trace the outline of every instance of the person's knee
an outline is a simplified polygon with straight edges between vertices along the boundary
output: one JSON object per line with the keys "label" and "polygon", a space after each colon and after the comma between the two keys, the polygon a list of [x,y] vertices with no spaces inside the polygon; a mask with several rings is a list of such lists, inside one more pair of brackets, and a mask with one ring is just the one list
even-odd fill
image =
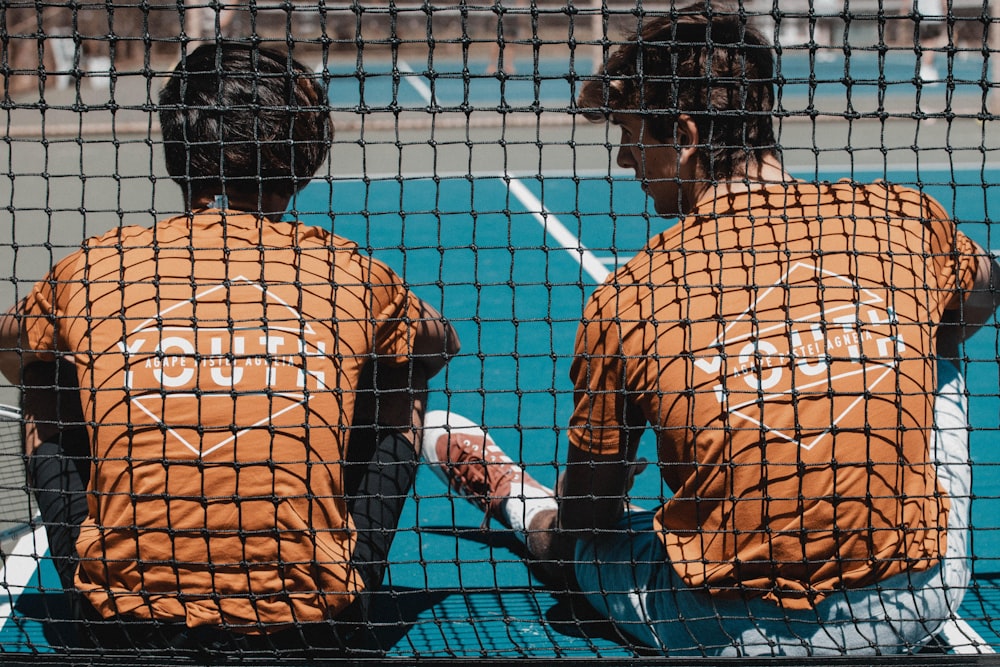
{"label": "person's knee", "polygon": [[569,588],[576,588],[575,561],[576,540],[568,534],[558,528],[558,510],[541,510],[534,519],[526,534],[526,546],[532,560],[532,565],[541,577],[549,581],[556,582]]}

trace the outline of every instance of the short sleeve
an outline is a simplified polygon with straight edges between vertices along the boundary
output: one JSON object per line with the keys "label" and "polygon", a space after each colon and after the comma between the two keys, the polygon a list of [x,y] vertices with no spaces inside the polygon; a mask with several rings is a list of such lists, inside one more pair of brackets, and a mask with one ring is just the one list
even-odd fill
{"label": "short sleeve", "polygon": [[22,320],[21,326],[29,347],[44,361],[54,361],[56,351],[64,348],[59,339],[59,324],[67,316],[63,306],[68,289],[79,282],[79,278],[75,277],[75,271],[79,261],[79,253],[74,253],[58,263],[46,277],[35,284],[24,300],[21,314]]}
{"label": "short sleeve", "polygon": [[946,309],[957,308],[965,293],[974,287],[978,262],[976,244],[958,230],[954,222],[942,206],[933,197],[913,188],[896,185],[886,186],[887,201],[895,204],[902,215],[903,230],[908,233],[908,246],[911,252],[919,253],[925,265],[923,273],[927,287],[934,291],[928,306],[933,316],[941,316]]}
{"label": "short sleeve", "polygon": [[377,260],[371,259],[369,266],[369,284],[373,294],[374,338],[374,352],[380,361],[397,364],[405,363],[411,356],[417,335],[421,327],[421,310],[418,298],[404,285],[402,279],[386,265]]}

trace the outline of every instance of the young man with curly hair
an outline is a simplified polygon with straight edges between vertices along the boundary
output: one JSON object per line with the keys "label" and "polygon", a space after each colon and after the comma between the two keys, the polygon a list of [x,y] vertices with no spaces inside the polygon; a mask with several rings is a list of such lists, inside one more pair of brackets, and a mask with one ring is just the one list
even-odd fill
{"label": "young man with curly hair", "polygon": [[[618,166],[633,171],[660,216],[680,218],[596,289],[584,309],[571,370],[576,405],[568,429],[568,460],[557,493],[538,484],[479,427],[458,415],[428,413],[423,453],[452,487],[524,536],[533,559],[549,566],[565,563],[593,606],[639,643],[676,655],[811,655],[917,651],[957,609],[968,576],[965,537],[969,498],[966,405],[953,347],[994,313],[998,299],[998,267],[990,256],[955,228],[939,204],[919,191],[885,183],[803,182],[785,172],[773,127],[773,49],[740,13],[697,3],[648,21],[609,57],[600,75],[584,84],[578,106],[589,118],[621,129]],[[654,511],[638,511],[629,495],[640,437],[648,427],[655,433],[657,466],[665,491]]]}

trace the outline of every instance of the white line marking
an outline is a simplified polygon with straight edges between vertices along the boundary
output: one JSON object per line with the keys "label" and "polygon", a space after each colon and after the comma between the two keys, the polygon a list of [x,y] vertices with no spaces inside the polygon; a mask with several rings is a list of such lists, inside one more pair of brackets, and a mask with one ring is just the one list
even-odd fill
{"label": "white line marking", "polygon": [[432,105],[432,92],[429,86],[425,83],[421,77],[423,75],[417,75],[410,65],[406,61],[399,59],[397,63],[398,70],[402,73],[411,75],[400,77],[411,85],[414,89],[428,105]]}
{"label": "white line marking", "polygon": [[623,265],[629,261],[632,257],[632,255],[627,256],[615,255],[605,256],[598,257],[599,261],[606,266],[613,266],[615,267]]}
{"label": "white line marking", "polygon": [[39,526],[35,531],[25,534],[18,540],[10,554],[7,555],[3,566],[0,570],[0,578],[3,588],[0,592],[4,599],[0,606],[0,631],[12,615],[13,607],[19,596],[26,588],[38,569],[39,560],[48,550],[47,535],[44,526]]}
{"label": "white line marking", "polygon": [[608,268],[571,232],[563,224],[557,217],[547,210],[522,182],[512,178],[509,182],[509,190],[552,238],[557,242],[557,246],[566,250],[591,278],[598,284],[603,283],[609,274]]}
{"label": "white line marking", "polygon": [[996,652],[966,621],[960,618],[954,618],[945,622],[938,631],[939,636],[947,646],[951,647],[954,654],[991,654]]}

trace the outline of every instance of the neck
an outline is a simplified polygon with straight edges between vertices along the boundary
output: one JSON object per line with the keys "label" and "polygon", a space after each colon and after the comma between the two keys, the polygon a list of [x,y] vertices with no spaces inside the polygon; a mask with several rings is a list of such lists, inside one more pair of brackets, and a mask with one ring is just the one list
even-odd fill
{"label": "neck", "polygon": [[731,194],[750,192],[770,185],[791,183],[800,181],[787,172],[776,155],[770,154],[762,161],[751,166],[745,175],[731,177],[729,180],[721,180],[715,183],[703,183],[697,195],[693,201],[697,202],[708,196],[715,198]]}
{"label": "neck", "polygon": [[288,205],[290,197],[275,193],[255,193],[248,195],[237,192],[232,192],[225,195],[212,193],[200,194],[192,196],[188,204],[189,211],[210,208],[218,208],[233,211],[243,211],[267,218],[272,221],[280,221]]}

